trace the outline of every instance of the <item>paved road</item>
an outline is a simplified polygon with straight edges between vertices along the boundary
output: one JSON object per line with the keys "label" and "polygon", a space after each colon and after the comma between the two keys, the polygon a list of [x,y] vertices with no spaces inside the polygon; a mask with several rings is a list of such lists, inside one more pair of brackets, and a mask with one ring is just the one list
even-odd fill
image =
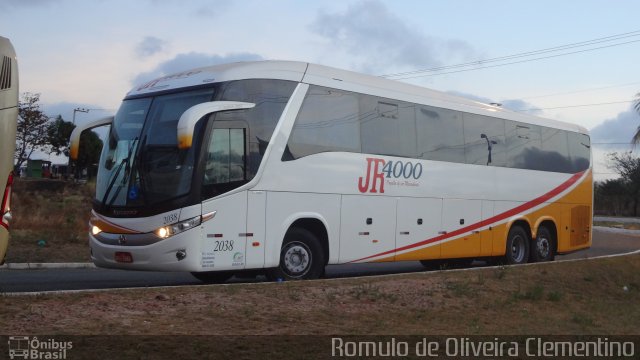
{"label": "paved road", "polygon": [[[49,269],[45,270],[0,270],[0,292],[4,293],[13,292],[28,292],[66,290],[121,288],[138,287],[197,285],[203,284],[187,273],[140,272],[102,269]],[[559,261],[567,259],[592,257],[611,254],[624,253],[640,249],[640,232],[631,235],[608,232],[606,228],[594,228],[593,245],[591,249],[557,257]],[[326,274],[328,278],[364,276],[425,271],[419,262],[400,262],[396,263],[344,265],[328,266]],[[264,277],[233,278],[232,281],[241,282],[248,282],[265,281]],[[481,262],[477,262],[473,265],[482,266]]]}
{"label": "paved road", "polygon": [[640,218],[626,217],[616,217],[598,216],[594,216],[594,221],[610,222],[627,223],[640,223]]}

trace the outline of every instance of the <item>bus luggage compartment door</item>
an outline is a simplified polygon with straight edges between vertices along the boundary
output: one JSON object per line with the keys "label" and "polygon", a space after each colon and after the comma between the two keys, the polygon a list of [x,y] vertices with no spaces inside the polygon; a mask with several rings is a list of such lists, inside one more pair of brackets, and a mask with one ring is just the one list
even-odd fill
{"label": "bus luggage compartment door", "polygon": [[[404,247],[437,237],[441,229],[442,198],[399,198],[397,204],[397,219],[396,248],[400,249]],[[410,250],[400,254],[396,253],[396,261],[413,260],[421,260],[436,259],[440,258],[440,244],[434,243],[422,247],[418,250]]]}
{"label": "bus luggage compartment door", "polygon": [[[340,262],[348,262],[395,249],[396,205],[396,199],[391,197],[355,195],[343,195],[342,201],[340,240]],[[384,261],[392,261],[395,255],[391,254],[384,257]]]}

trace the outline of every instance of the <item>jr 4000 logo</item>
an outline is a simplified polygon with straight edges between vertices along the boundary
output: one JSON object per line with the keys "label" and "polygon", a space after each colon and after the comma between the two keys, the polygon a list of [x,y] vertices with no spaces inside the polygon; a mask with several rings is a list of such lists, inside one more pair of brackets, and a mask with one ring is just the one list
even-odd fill
{"label": "jr 4000 logo", "polygon": [[418,186],[412,181],[418,179],[422,176],[423,170],[422,164],[418,162],[416,163],[400,161],[386,161],[380,158],[366,158],[367,164],[366,177],[359,177],[358,182],[358,188],[361,193],[369,192],[372,193],[385,193],[384,189],[385,181],[391,185],[396,185],[400,184]]}

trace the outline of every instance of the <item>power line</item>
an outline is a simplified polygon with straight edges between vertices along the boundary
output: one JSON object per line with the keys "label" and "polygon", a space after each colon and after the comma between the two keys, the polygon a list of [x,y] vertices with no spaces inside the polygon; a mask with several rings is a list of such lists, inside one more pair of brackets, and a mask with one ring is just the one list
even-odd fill
{"label": "power line", "polygon": [[472,71],[484,69],[500,67],[515,64],[523,63],[552,58],[574,54],[592,51],[607,48],[633,43],[640,42],[640,39],[631,41],[615,44],[593,48],[565,53],[541,57],[530,59],[523,60],[488,66],[484,66],[479,68],[462,69],[453,71],[434,73],[435,74],[426,74],[418,75],[396,78],[393,80],[402,80],[423,77],[449,74]]}
{"label": "power line", "polygon": [[[494,58],[480,60],[464,63],[417,70],[413,71],[381,75],[381,77],[395,78],[398,80],[428,76],[439,75],[489,68],[520,63],[551,58],[555,57],[596,50],[610,47],[623,45],[640,41],[640,40],[635,40],[592,48],[553,55],[535,58],[488,66],[483,66],[482,68],[462,69],[453,71],[441,72],[444,70],[483,65],[489,63],[502,61],[525,57],[529,57],[546,53],[561,51],[570,49],[580,47],[615,41],[640,35],[640,30],[636,31],[599,38],[581,42],[569,44],[511,55]],[[439,72],[436,74],[421,74],[425,72]]]}
{"label": "power line", "polygon": [[574,43],[548,48],[520,53],[494,58],[480,60],[459,64],[417,70],[392,74],[382,75],[380,77],[393,77],[409,75],[423,72],[436,71],[467,66],[480,65],[486,63],[511,59],[526,56],[530,56],[550,52],[563,50],[578,47],[590,45],[605,42],[615,41],[623,38],[632,37],[640,35],[640,30],[629,32],[595,39]]}
{"label": "power line", "polygon": [[570,91],[557,93],[524,97],[519,98],[520,100],[524,100],[541,98],[555,96],[572,94],[588,92],[614,88],[623,87],[640,84],[640,82],[633,82],[629,83],[614,85],[592,88],[583,89]]}

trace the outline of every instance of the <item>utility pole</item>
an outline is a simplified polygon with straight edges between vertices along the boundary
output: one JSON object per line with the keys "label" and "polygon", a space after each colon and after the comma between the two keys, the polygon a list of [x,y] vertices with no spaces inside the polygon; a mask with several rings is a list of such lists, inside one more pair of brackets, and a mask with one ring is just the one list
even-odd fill
{"label": "utility pole", "polygon": [[75,108],[73,111],[73,115],[72,122],[75,126],[75,121],[76,113],[78,112],[87,113],[91,110],[90,109],[80,108]]}

